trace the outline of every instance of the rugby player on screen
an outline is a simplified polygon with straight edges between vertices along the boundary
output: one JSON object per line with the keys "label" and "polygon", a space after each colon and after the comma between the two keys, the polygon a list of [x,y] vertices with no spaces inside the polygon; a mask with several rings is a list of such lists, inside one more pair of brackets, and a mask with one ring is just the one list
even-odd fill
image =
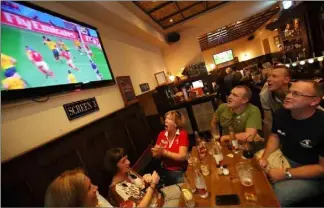
{"label": "rugby player on screen", "polygon": [[48,47],[52,52],[55,60],[58,61],[59,61],[60,57],[59,59],[59,54],[56,43],[48,38],[47,39],[44,35],[43,37],[43,41],[44,45],[47,45]]}
{"label": "rugby player on screen", "polygon": [[77,71],[79,71],[79,70],[74,64],[72,59],[71,58],[69,53],[63,50],[60,51],[60,56],[66,59],[66,62],[69,67]]}
{"label": "rugby player on screen", "polygon": [[26,54],[29,60],[38,68],[40,72],[44,74],[47,79],[49,75],[50,76],[53,77],[54,75],[54,73],[49,69],[48,65],[43,59],[42,55],[28,46],[25,46]]}

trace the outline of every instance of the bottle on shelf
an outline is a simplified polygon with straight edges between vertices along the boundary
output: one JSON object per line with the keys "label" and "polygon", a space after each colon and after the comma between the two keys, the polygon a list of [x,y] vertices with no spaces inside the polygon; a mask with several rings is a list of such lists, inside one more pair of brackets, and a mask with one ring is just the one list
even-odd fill
{"label": "bottle on shelf", "polygon": [[230,125],[229,128],[229,132],[230,140],[232,148],[232,150],[235,152],[233,153],[238,153],[239,148],[239,144],[237,139],[235,135],[233,127]]}
{"label": "bottle on shelf", "polygon": [[195,183],[197,194],[202,198],[207,198],[209,195],[206,184],[205,180],[202,174],[199,169],[196,169],[195,172]]}

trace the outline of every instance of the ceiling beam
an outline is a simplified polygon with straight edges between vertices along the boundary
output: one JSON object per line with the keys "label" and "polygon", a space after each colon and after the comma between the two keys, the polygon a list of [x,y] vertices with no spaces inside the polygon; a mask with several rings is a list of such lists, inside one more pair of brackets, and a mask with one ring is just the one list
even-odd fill
{"label": "ceiling beam", "polygon": [[[201,4],[201,2],[197,2],[189,6],[184,9],[180,9],[180,7],[178,11],[171,14],[157,21],[162,22],[168,19],[173,16],[183,12],[199,4]],[[184,19],[186,18],[182,15]]]}

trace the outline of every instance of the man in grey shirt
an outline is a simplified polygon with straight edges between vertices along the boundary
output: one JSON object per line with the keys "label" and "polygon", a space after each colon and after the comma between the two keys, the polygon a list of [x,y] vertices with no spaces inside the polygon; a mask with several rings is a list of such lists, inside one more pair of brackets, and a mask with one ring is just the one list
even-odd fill
{"label": "man in grey shirt", "polygon": [[291,79],[290,71],[285,65],[279,65],[273,68],[272,68],[270,72],[267,80],[267,84],[260,93],[260,99],[264,114],[264,138],[267,139],[270,134],[272,126],[273,113],[279,109],[283,106],[283,100],[284,100],[289,88],[289,84]]}

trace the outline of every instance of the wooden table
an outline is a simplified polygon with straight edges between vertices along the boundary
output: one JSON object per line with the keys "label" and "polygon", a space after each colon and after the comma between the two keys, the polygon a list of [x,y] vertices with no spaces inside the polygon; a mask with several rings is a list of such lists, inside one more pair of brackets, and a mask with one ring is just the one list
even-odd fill
{"label": "wooden table", "polygon": [[[241,151],[237,154],[232,153],[227,147],[223,147],[222,150],[224,155],[224,159],[222,164],[226,164],[230,172],[228,176],[221,175],[220,177],[217,173],[216,163],[214,158],[208,153],[207,158],[210,173],[208,176],[204,176],[209,194],[209,198],[203,199],[196,194],[194,194],[196,204],[194,205],[197,207],[216,207],[215,198],[216,195],[233,194],[237,194],[240,199],[240,205],[235,206],[242,206],[246,207],[255,206],[279,207],[280,205],[275,195],[271,185],[268,180],[265,174],[259,166],[257,162],[254,158],[249,160],[243,159]],[[244,194],[245,191],[251,191],[251,187],[244,187],[241,183],[238,176],[237,172],[235,168],[235,164],[242,161],[249,161],[253,168],[253,178],[254,182],[252,190],[256,194],[257,198],[257,202],[251,202],[246,200]],[[190,182],[194,185],[194,168],[189,165],[186,174]],[[183,197],[180,202],[180,207],[186,207]],[[197,149],[193,146],[192,154],[197,156]],[[227,154],[231,153],[235,156],[233,158],[229,158]],[[201,167],[200,166],[199,162],[197,166]]]}

